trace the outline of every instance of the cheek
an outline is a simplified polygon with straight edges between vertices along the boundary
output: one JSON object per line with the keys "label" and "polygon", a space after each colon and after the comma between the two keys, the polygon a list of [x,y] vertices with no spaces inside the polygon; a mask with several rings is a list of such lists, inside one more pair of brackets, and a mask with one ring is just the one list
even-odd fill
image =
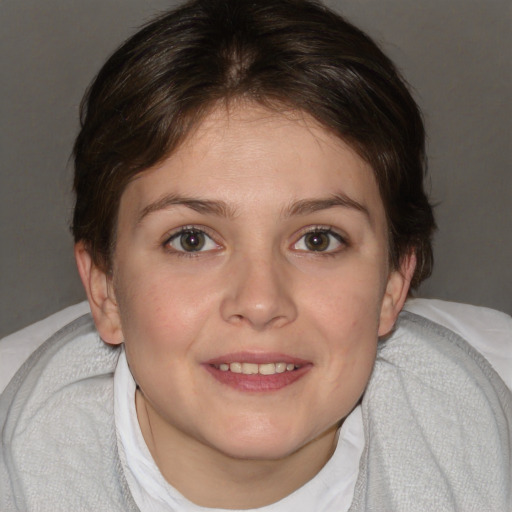
{"label": "cheek", "polygon": [[360,316],[358,320],[353,317],[351,322],[336,324],[337,329],[330,332],[330,340],[327,360],[322,362],[326,365],[320,369],[326,377],[326,383],[328,390],[328,405],[325,410],[335,411],[335,420],[343,419],[354,408],[364,392],[372,372],[376,357],[378,340],[377,333],[377,322],[373,317],[370,322],[367,314],[364,319]]}
{"label": "cheek", "polygon": [[123,331],[127,345],[137,345],[143,343],[146,347],[150,346],[153,350],[168,349],[171,341],[173,346],[185,345],[192,341],[197,331],[207,318],[212,296],[204,287],[198,291],[197,280],[192,277],[173,274],[165,267],[152,266],[149,271],[147,266],[141,270],[135,268],[125,267],[120,270],[117,276],[116,296],[118,301]]}
{"label": "cheek", "polygon": [[316,317],[319,323],[330,332],[329,338],[338,333],[344,338],[356,340],[370,335],[377,336],[380,313],[384,292],[384,272],[379,269],[378,264],[361,266],[360,269],[347,266],[347,270],[330,276],[323,280],[313,279],[309,280],[304,288],[305,297],[302,303],[307,304],[311,315]]}
{"label": "cheek", "polygon": [[122,328],[125,335],[125,349],[130,368],[137,384],[144,390],[145,395],[155,397],[164,404],[169,398],[169,390],[171,382],[190,382],[188,365],[183,364],[184,360],[193,357],[192,346],[202,323],[203,309],[193,299],[193,293],[187,293],[187,287],[174,280],[167,280],[164,273],[153,267],[154,272],[149,273],[125,272],[119,274],[119,282],[124,283],[117,289]]}
{"label": "cheek", "polygon": [[321,362],[321,370],[327,377],[335,398],[343,409],[342,414],[347,414],[360,397],[368,381],[375,361],[378,339],[378,331],[382,293],[379,286],[378,274],[370,269],[366,275],[348,274],[324,287],[324,300],[321,299],[320,288],[311,287],[310,292],[317,292],[310,302],[314,308],[309,311],[317,329],[324,341],[326,349]]}
{"label": "cheek", "polygon": [[325,335],[328,340],[328,347],[325,364],[334,377],[343,375],[344,386],[347,382],[354,383],[355,388],[360,388],[362,379],[364,385],[374,364],[378,339],[378,311],[377,304],[354,300],[349,303],[343,303],[337,311],[337,317],[331,320],[330,328],[326,330]]}

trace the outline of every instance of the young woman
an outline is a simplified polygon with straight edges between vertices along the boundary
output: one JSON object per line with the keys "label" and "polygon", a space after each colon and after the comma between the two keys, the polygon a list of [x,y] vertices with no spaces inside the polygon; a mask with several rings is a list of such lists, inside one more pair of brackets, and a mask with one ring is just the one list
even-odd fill
{"label": "young woman", "polygon": [[194,0],[152,22],[127,42],[106,62],[84,99],[81,130],[75,145],[75,211],[73,223],[78,267],[90,304],[95,326],[87,317],[75,322],[42,347],[15,377],[2,399],[6,454],[2,462],[2,510],[103,510],[409,510],[506,510],[510,505],[510,455],[512,407],[510,392],[485,360],[456,335],[412,314],[397,319],[409,291],[431,272],[433,215],[424,191],[424,131],[419,110],[393,65],[366,35],[320,4],[302,0]]}

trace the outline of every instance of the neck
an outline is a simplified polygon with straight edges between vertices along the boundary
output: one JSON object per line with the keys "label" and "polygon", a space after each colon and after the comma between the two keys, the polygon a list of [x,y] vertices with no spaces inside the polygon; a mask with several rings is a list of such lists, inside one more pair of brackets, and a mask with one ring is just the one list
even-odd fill
{"label": "neck", "polygon": [[137,415],[144,439],[153,458],[164,478],[186,498],[200,506],[215,508],[234,509],[245,509],[256,508],[275,503],[299,488],[314,477],[330,458],[335,449],[337,426],[333,427],[286,457],[270,460],[258,460],[235,458],[225,454],[206,444],[200,443],[183,432],[169,426],[158,414],[145,399],[139,389],[136,394]]}

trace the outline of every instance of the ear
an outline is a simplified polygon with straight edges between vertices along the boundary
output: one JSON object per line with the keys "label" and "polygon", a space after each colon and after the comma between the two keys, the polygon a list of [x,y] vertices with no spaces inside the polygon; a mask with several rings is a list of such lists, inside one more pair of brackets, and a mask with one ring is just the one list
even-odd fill
{"label": "ear", "polygon": [[78,242],[75,246],[74,252],[80,277],[85,289],[95,324],[102,340],[109,344],[119,344],[123,342],[124,338],[122,331],[118,306],[115,296],[112,281],[112,276],[103,271],[94,263],[90,254],[82,242]]}
{"label": "ear", "polygon": [[390,333],[401,310],[407,298],[411,282],[416,266],[416,257],[414,251],[410,251],[401,261],[400,268],[392,271],[389,275],[381,307],[378,336],[384,336]]}

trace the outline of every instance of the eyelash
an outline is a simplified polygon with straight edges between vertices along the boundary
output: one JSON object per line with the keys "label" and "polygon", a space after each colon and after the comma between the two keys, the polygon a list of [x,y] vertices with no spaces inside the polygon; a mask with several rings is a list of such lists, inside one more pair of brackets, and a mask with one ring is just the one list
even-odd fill
{"label": "eyelash", "polygon": [[[179,257],[188,257],[190,258],[199,256],[203,252],[209,252],[214,249],[200,250],[204,247],[201,246],[199,250],[181,250],[170,247],[171,242],[187,234],[194,234],[203,235],[208,239],[205,243],[213,243],[216,247],[220,247],[213,237],[208,232],[209,230],[203,226],[190,225],[188,226],[183,226],[166,237],[162,245],[165,250]],[[297,249],[299,252],[312,254],[316,256],[335,256],[346,247],[349,245],[347,239],[330,226],[313,226],[305,229],[297,240],[293,243],[291,247],[295,247],[308,235],[314,234],[321,235],[327,235],[335,240],[341,247],[333,250],[328,247],[322,250],[306,249]],[[328,244],[331,245],[331,240]]]}
{"label": "eyelash", "polygon": [[179,250],[171,247],[170,243],[186,234],[195,234],[204,235],[208,240],[204,243],[213,243],[217,248],[220,245],[215,241],[214,237],[210,235],[207,228],[203,226],[190,225],[181,227],[167,236],[162,244],[164,250],[178,257],[187,257],[191,258],[199,256],[203,252],[210,252],[210,250],[205,251],[201,251],[202,247],[198,250],[194,251]]}
{"label": "eyelash", "polygon": [[336,231],[330,226],[325,226],[319,225],[307,228],[302,232],[300,237],[292,245],[292,247],[297,245],[308,235],[312,234],[327,235],[335,239],[340,245],[340,247],[335,249],[329,249],[328,247],[324,250],[308,250],[298,249],[302,252],[324,257],[334,257],[345,248],[350,245],[347,238]]}

